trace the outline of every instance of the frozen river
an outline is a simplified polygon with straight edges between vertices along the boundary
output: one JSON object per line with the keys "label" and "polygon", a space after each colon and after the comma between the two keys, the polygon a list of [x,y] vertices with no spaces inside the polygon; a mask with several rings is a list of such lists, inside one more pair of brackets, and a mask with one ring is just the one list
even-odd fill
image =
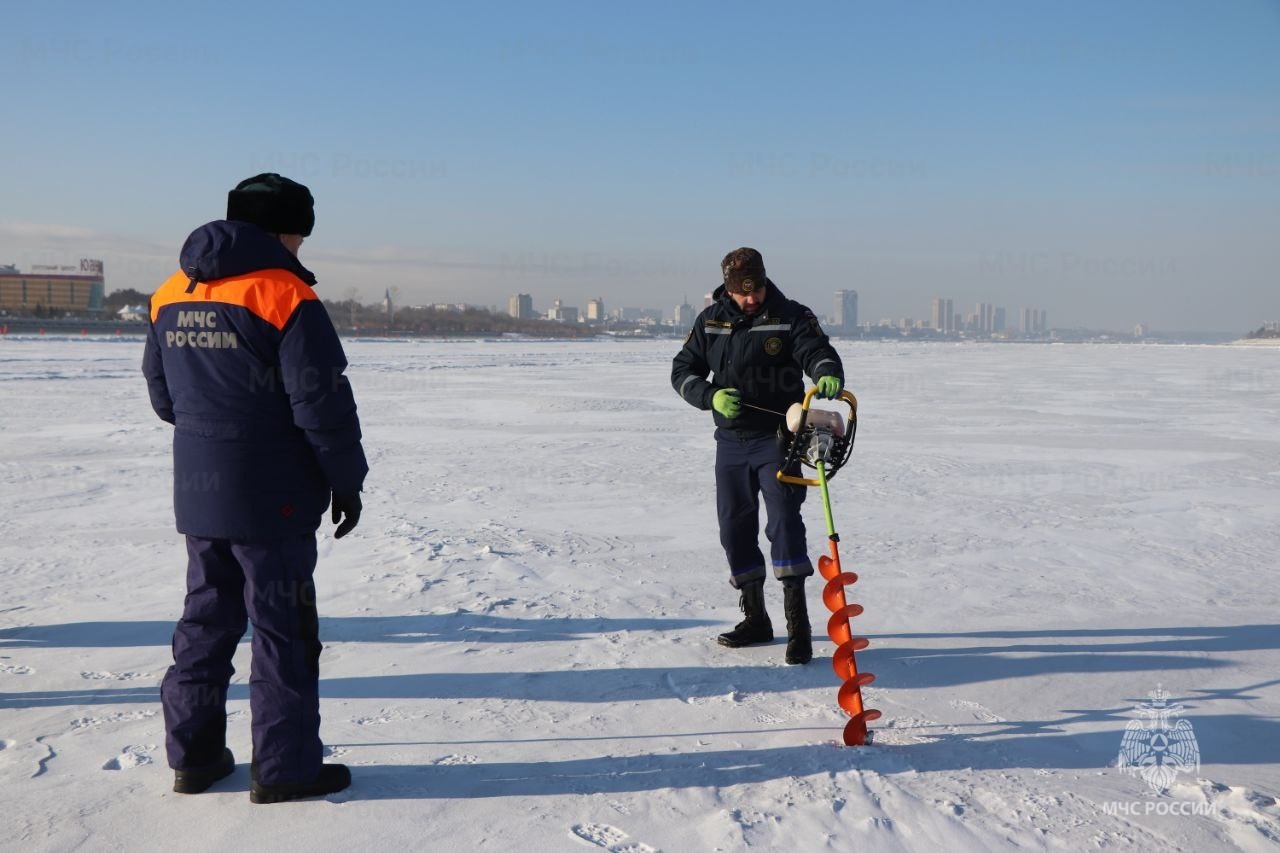
{"label": "frozen river", "polygon": [[[739,618],[715,528],[711,415],[686,406],[667,384],[677,342],[494,342],[350,341],[347,349],[371,467],[360,528],[340,543],[321,535],[322,737],[353,770],[353,787],[332,798],[261,810],[248,804],[247,643],[237,657],[229,739],[242,766],[206,796],[172,795],[157,690],[182,596],[184,547],[172,524],[168,427],[152,415],[139,371],[140,339],[56,340],[8,336],[0,339],[0,765],[8,849],[162,849],[180,835],[185,848],[642,850],[1153,849],[1273,849],[1280,840],[1280,582],[1280,348],[1139,346],[838,343],[861,415],[854,456],[830,488],[845,566],[863,577],[849,595],[867,609],[854,623],[872,642],[858,661],[878,678],[865,695],[882,713],[871,747],[845,748],[825,637],[808,667],[783,666],[781,645],[729,651],[713,641]],[[1128,725],[1159,684],[1194,732],[1200,767],[1180,772],[1164,797],[1115,766]],[[805,504],[813,557],[824,548],[818,494]],[[815,630],[825,621],[817,583],[809,584]],[[778,624],[782,590],[771,580],[766,595]]]}

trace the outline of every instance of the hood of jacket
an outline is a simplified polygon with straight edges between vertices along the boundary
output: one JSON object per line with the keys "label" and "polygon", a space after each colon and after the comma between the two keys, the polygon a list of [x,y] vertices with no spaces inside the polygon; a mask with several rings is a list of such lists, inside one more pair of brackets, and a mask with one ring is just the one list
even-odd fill
{"label": "hood of jacket", "polygon": [[316,278],[279,240],[255,225],[238,221],[218,220],[203,225],[191,233],[182,247],[180,258],[181,268],[188,277],[197,282],[210,282],[269,269],[283,269],[293,273],[309,286],[316,285]]}

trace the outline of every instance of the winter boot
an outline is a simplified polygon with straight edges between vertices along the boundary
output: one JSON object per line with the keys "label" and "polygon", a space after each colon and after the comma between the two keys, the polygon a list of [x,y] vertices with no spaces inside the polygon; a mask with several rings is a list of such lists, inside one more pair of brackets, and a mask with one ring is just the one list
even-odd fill
{"label": "winter boot", "polygon": [[343,790],[351,784],[351,776],[348,768],[342,764],[322,764],[315,780],[305,783],[264,784],[258,781],[255,766],[251,775],[250,799],[253,804],[269,804],[322,796]]}
{"label": "winter boot", "polygon": [[219,761],[207,766],[175,771],[174,792],[184,794],[198,794],[207,790],[218,781],[230,775],[234,771],[235,765],[234,758],[230,750],[225,748]]}
{"label": "winter boot", "polygon": [[786,664],[804,664],[810,661],[813,656],[810,626],[807,609],[803,580],[798,584],[784,584],[784,610],[787,624],[788,640],[785,655]]}
{"label": "winter boot", "polygon": [[746,618],[731,631],[719,635],[717,639],[720,644],[732,648],[737,648],[757,644],[771,642],[774,636],[771,622],[764,608],[764,579],[744,584],[741,589],[740,606]]}

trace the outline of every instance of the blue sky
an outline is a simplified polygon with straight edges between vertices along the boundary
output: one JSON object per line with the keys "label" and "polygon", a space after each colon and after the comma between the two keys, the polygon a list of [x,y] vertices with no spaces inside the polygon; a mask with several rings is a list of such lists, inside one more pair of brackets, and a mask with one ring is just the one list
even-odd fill
{"label": "blue sky", "polygon": [[1243,330],[1280,317],[1275,274],[1280,249],[1280,2],[1202,2],[686,4],[278,4],[266,12],[252,4],[42,3],[6,9],[0,68],[8,129],[0,138],[0,263],[95,255],[107,261],[108,286],[149,290],[175,267],[177,250],[189,230],[224,213],[225,191],[247,175],[275,170],[309,184],[317,198],[317,229],[302,251],[328,295],[372,299],[397,286],[400,302],[459,301],[501,305],[513,291],[533,292],[536,303],[672,306],[686,294],[695,302],[718,282],[717,260],[736,245],[756,246],[781,290],[825,313],[837,287],[859,290],[863,319],[927,315],[931,296],[949,296],[966,312],[978,301],[1046,308],[1054,325]]}

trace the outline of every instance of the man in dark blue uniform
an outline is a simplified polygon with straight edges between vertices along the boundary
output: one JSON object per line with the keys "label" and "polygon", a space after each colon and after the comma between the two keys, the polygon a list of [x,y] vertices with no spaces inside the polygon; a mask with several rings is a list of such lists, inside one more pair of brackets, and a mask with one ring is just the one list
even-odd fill
{"label": "man in dark blue uniform", "polygon": [[227,219],[208,223],[190,234],[181,252],[181,268],[152,296],[143,367],[155,413],[174,426],[174,505],[178,531],[186,534],[188,558],[184,611],[173,636],[174,663],[161,684],[168,757],[178,793],[201,793],[234,770],[234,759],[226,744],[226,699],[234,652],[249,620],[254,625],[250,682],[253,750],[250,799],[259,804],[334,793],[351,783],[346,766],[322,763],[318,691],[319,636],[313,575],[317,558],[315,533],[330,502],[338,539],[355,527],[362,509],[360,495],[367,468],[353,394],[343,372],[348,364],[331,321],[312,288],[317,279],[297,259],[297,250],[314,225],[313,198],[305,186],[270,172],[243,181],[229,194]]}
{"label": "man in dark blue uniform", "polygon": [[843,386],[843,365],[813,313],[800,303],[787,299],[766,275],[761,254],[745,246],[728,254],[722,262],[723,284],[713,293],[713,303],[698,316],[672,366],[672,386],[692,406],[715,413],[717,508],[721,540],[730,566],[730,584],[738,590],[745,619],[717,640],[732,648],[773,641],[773,629],[764,605],[765,559],[758,542],[760,497],[765,503],[773,573],[783,584],[788,633],[786,663],[801,664],[812,659],[811,637],[803,581],[812,574],[801,510],[807,489],[780,483],[776,477],[786,449],[785,412],[790,405],[804,400],[804,373],[815,379],[819,397],[835,398]]}

